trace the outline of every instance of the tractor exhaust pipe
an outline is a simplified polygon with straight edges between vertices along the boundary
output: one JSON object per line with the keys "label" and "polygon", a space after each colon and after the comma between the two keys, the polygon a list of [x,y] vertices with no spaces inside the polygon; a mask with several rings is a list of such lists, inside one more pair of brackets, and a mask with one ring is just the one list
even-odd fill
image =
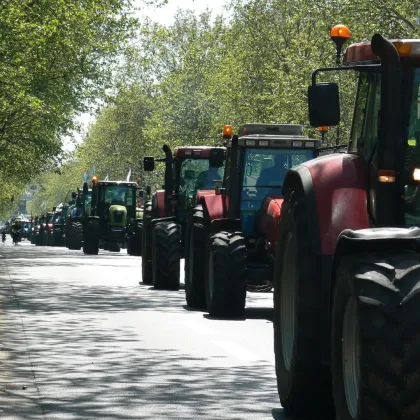
{"label": "tractor exhaust pipe", "polygon": [[395,182],[386,184],[378,182],[376,206],[376,219],[378,226],[400,226],[404,224],[404,215],[401,205],[401,181],[398,175],[402,173],[404,158],[404,148],[402,142],[401,86],[402,76],[400,57],[395,47],[390,41],[379,34],[375,34],[372,38],[371,43],[372,52],[378,56],[381,61],[381,107],[379,116],[378,133],[377,156],[372,162],[374,173],[382,170],[395,171]]}

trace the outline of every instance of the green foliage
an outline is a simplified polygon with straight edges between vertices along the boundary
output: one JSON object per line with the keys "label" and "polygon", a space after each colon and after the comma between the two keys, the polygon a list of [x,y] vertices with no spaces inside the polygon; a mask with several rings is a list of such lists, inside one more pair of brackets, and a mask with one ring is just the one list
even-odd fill
{"label": "green foliage", "polygon": [[59,163],[56,158],[61,152],[61,139],[73,129],[73,116],[87,109],[92,100],[104,95],[104,89],[110,86],[112,69],[118,54],[132,34],[135,22],[130,16],[131,0],[93,0],[89,1],[43,0],[3,0],[0,5],[0,168],[1,190],[6,188],[7,183],[18,184]]}
{"label": "green foliage", "polygon": [[[142,174],[142,156],[147,155],[162,156],[161,147],[165,142],[173,148],[179,145],[198,144],[221,145],[221,126],[231,124],[236,128],[246,122],[300,123],[305,125],[306,134],[318,136],[317,132],[308,126],[307,109],[307,90],[313,69],[335,65],[335,47],[329,38],[329,31],[337,23],[347,24],[352,32],[352,41],[369,40],[376,31],[390,38],[412,38],[420,36],[419,21],[420,0],[287,0],[232,0],[228,19],[206,12],[197,17],[189,11],[179,12],[172,27],[165,27],[148,21],[139,29],[137,42],[126,52],[126,61],[119,64],[113,98],[102,109],[71,164],[77,167],[79,183],[83,173],[95,165],[102,179],[108,170],[112,179],[124,178],[130,164],[133,168],[133,176],[139,175],[156,186],[162,178],[162,167],[153,175]],[[332,129],[327,138],[327,144],[346,143],[353,109],[355,82],[354,75],[338,73],[323,76],[340,83],[343,124],[337,129]]]}

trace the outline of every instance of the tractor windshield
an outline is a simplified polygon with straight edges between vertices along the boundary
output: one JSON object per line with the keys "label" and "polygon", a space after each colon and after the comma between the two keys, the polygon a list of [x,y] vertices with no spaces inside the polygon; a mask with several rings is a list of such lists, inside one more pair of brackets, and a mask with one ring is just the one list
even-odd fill
{"label": "tractor windshield", "polygon": [[251,148],[245,150],[244,159],[244,171],[242,179],[241,200],[241,218],[244,224],[243,228],[244,232],[253,231],[254,214],[261,206],[263,199],[268,195],[281,195],[283,182],[288,169],[298,165],[315,157],[315,151],[306,149],[263,149]]}
{"label": "tractor windshield", "polygon": [[101,192],[101,201],[106,204],[115,205],[120,205],[135,206],[135,196],[133,192],[133,187],[125,185],[111,185],[103,188]]}

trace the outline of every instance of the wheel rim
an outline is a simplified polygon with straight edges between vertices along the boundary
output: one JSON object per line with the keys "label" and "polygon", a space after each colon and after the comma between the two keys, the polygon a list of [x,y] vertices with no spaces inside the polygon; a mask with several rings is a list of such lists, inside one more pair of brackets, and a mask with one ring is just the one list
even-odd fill
{"label": "wheel rim", "polygon": [[359,380],[360,376],[359,357],[359,340],[357,316],[357,302],[355,298],[351,296],[346,303],[343,322],[342,347],[342,362],[343,370],[344,386],[347,404],[350,415],[354,418],[357,418],[359,395]]}
{"label": "wheel rim", "polygon": [[209,260],[208,279],[209,277],[209,294],[211,301],[213,298],[214,290],[213,292],[214,286],[214,274],[213,255],[213,251],[210,251]]}
{"label": "wheel rim", "polygon": [[285,367],[287,371],[290,371],[292,363],[293,351],[295,339],[295,328],[296,316],[295,312],[296,298],[296,284],[295,280],[296,274],[295,253],[293,247],[294,239],[291,233],[289,232],[286,242],[285,251],[283,260],[286,264],[283,265],[282,280],[280,294],[281,328],[282,346],[282,350]]}

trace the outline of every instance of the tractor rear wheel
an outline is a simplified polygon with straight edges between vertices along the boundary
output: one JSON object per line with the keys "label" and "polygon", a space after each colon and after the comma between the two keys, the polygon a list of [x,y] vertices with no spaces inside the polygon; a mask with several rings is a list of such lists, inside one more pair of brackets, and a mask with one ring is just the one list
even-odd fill
{"label": "tractor rear wheel", "polygon": [[186,235],[185,262],[184,268],[185,272],[185,291],[187,304],[192,308],[201,309],[206,307],[206,300],[204,274],[203,270],[205,259],[206,233],[204,225],[203,207],[200,205],[193,209],[192,215],[188,222]]}
{"label": "tractor rear wheel", "polygon": [[401,419],[414,420],[420,418],[420,404],[418,400],[418,391],[420,387],[420,349],[419,345],[420,329],[420,258],[411,250],[395,250],[395,252],[370,254],[354,254],[343,257],[338,264],[332,311],[332,334],[331,345],[333,390],[337,419]]}
{"label": "tractor rear wheel", "polygon": [[236,317],[240,317],[244,316],[246,297],[247,271],[247,258],[245,242],[244,238],[241,232],[220,232],[211,235],[207,241],[206,252],[206,264],[205,275],[206,297],[207,310],[211,316],[220,317],[227,316]]}
{"label": "tractor rear wheel", "polygon": [[328,327],[324,325],[325,313],[328,309],[322,307],[320,272],[318,259],[312,252],[310,246],[311,242],[309,216],[303,198],[303,191],[299,188],[286,194],[279,223],[274,272],[274,340],[275,362],[278,390],[282,406],[290,417],[303,418],[333,418],[334,412],[331,384],[331,375],[329,367],[322,364],[320,330]]}
{"label": "tractor rear wheel", "polygon": [[152,218],[152,207],[151,202],[146,202],[144,209],[143,219],[142,240],[142,282],[145,284],[153,284],[152,259],[152,224],[151,226]]}
{"label": "tractor rear wheel", "polygon": [[174,222],[159,222],[153,227],[152,248],[153,285],[157,289],[179,290],[180,286],[180,269],[181,249],[180,226]]}

